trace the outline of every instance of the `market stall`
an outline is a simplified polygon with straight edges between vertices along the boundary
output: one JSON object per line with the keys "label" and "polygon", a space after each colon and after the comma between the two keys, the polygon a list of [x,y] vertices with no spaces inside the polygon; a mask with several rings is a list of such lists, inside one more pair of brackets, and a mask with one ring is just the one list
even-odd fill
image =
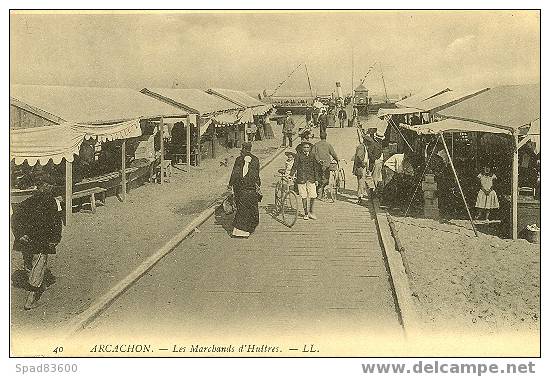
{"label": "market stall", "polygon": [[[162,137],[157,155],[153,156],[144,166],[126,167],[127,162],[135,159],[135,155],[127,156],[127,141],[143,136],[142,129],[146,121],[155,121],[161,126],[156,129],[163,129],[163,117],[178,117],[187,116],[186,112],[171,106],[159,103],[131,89],[113,88],[93,88],[25,85],[15,85],[10,88],[10,132],[12,136],[10,146],[10,159],[13,163],[12,173],[31,178],[21,180],[27,187],[23,189],[32,193],[32,181],[33,169],[47,169],[49,173],[59,175],[60,165],[64,165],[64,181],[65,191],[63,198],[66,208],[72,208],[73,198],[81,198],[84,194],[91,195],[92,210],[94,207],[94,193],[105,193],[112,188],[123,201],[126,195],[127,182],[137,178],[139,170],[149,174],[151,164],[163,161]],[[66,210],[66,222],[68,223],[72,211]],[[98,166],[104,167],[106,171],[97,171]],[[50,125],[40,125],[48,121]],[[15,180],[14,185],[18,184],[19,180]],[[14,194],[18,187],[13,187]]]}
{"label": "market stall", "polygon": [[[237,119],[237,115],[239,111],[243,110],[243,107],[226,100],[196,89],[143,88],[141,92],[157,100],[177,107],[188,112],[193,115],[194,120],[185,125],[186,132],[185,145],[176,144],[171,141],[170,151],[184,151],[186,163],[191,161],[198,165],[200,162],[201,158],[213,157],[216,152],[216,148],[218,144],[218,128],[225,127],[229,124],[233,124]],[[192,156],[197,156],[193,161]]]}
{"label": "market stall", "polygon": [[[530,85],[502,86],[490,89],[470,98],[448,107],[436,114],[447,119],[441,121],[418,125],[399,124],[402,128],[412,131],[420,135],[435,135],[439,137],[444,146],[454,174],[466,206],[468,206],[461,187],[458,175],[453,162],[456,158],[450,151],[443,135],[457,133],[474,133],[478,135],[501,135],[507,139],[510,148],[501,148],[500,152],[507,153],[511,161],[509,175],[511,181],[509,187],[510,192],[511,236],[515,239],[518,235],[518,201],[520,193],[519,178],[519,157],[521,148],[528,143],[532,143],[534,151],[540,152],[540,125],[540,84]],[[476,155],[475,165],[469,168],[477,171],[479,165]],[[536,196],[536,188],[533,188],[532,198]]]}
{"label": "market stall", "polygon": [[265,138],[272,138],[273,134],[268,120],[269,114],[273,108],[271,104],[266,104],[253,97],[241,91],[228,89],[212,88],[207,90],[207,92],[220,98],[224,99],[244,108],[246,110],[237,116],[238,122],[247,124],[245,132],[247,139],[258,140],[262,140]]}

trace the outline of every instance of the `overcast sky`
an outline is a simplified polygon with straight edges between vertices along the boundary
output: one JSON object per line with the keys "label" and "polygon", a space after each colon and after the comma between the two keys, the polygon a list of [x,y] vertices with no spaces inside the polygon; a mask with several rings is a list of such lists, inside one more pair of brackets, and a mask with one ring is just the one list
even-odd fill
{"label": "overcast sky", "polygon": [[[10,18],[11,83],[120,87],[170,87],[177,81],[181,87],[198,88],[220,87],[240,89],[273,89],[300,63],[306,63],[313,88],[321,92],[333,90],[335,81],[341,81],[345,92],[351,89],[353,50],[355,87],[373,63],[379,62],[365,80],[371,92],[382,92],[381,66],[389,93],[402,94],[406,92],[437,87],[465,88],[539,82],[540,56],[539,13],[534,11],[513,12],[451,11],[402,12],[390,11],[357,12],[236,13],[176,14],[12,14]],[[282,92],[308,89],[305,70],[301,67],[281,88]]]}

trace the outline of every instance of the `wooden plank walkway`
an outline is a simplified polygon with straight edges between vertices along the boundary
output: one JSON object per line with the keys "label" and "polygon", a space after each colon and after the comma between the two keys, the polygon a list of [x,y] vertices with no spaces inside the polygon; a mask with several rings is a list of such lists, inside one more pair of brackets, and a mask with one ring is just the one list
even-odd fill
{"label": "wooden plank walkway", "polygon": [[[368,208],[357,205],[351,196],[343,196],[335,203],[317,202],[315,210],[319,220],[298,220],[293,228],[288,228],[270,215],[276,170],[283,164],[283,155],[262,171],[264,198],[260,210],[260,224],[254,234],[247,240],[230,238],[232,218],[221,215],[213,217],[203,224],[198,232],[179,246],[156,266],[99,318],[90,330],[96,334],[102,331],[149,331],[154,334],[170,329],[197,337],[215,333],[231,334],[251,332],[263,334],[319,333],[324,334],[335,332],[365,334],[379,333],[387,330],[396,333],[400,331],[397,315],[374,220]],[[355,129],[329,130],[330,133],[347,132],[344,136],[355,137]],[[147,323],[146,329],[137,325]],[[337,150],[346,147],[336,144]],[[338,138],[342,143],[346,138]]]}

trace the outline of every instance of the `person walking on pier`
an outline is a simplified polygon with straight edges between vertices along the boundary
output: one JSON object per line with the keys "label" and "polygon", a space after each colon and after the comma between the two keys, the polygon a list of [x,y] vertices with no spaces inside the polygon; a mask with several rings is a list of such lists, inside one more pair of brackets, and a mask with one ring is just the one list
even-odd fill
{"label": "person walking on pier", "polygon": [[312,148],[312,144],[308,142],[303,142],[292,169],[292,173],[296,172],[296,179],[298,187],[298,191],[301,198],[304,210],[304,220],[313,219],[317,219],[316,215],[313,212],[314,202],[317,197],[316,187],[319,180],[319,173],[318,164],[311,150]]}
{"label": "person walking on pier", "polygon": [[340,128],[344,128],[345,126],[345,122],[347,118],[347,115],[345,110],[342,106],[342,109],[341,107],[338,113],[338,116]]}
{"label": "person walking on pier", "polygon": [[318,197],[322,199],[323,197],[325,187],[329,184],[330,174],[331,163],[333,159],[338,164],[339,159],[332,145],[326,141],[327,136],[326,132],[320,134],[320,140],[313,147],[312,153],[314,154],[315,158],[319,165],[320,174],[319,185],[317,188]]}
{"label": "person walking on pier", "polygon": [[292,112],[287,110],[286,115],[286,116],[283,123],[283,127],[282,131],[283,135],[283,142],[282,147],[286,147],[286,141],[288,138],[289,147],[292,147],[292,141],[295,130],[294,131],[295,125],[293,119],[291,118]]}
{"label": "person walking on pier", "polygon": [[62,232],[62,222],[61,207],[53,195],[55,180],[44,173],[38,177],[38,189],[32,196],[21,203],[12,216],[11,222],[15,240],[13,250],[22,252],[24,267],[28,275],[28,285],[29,293],[24,308],[26,310],[31,309],[40,296],[44,289],[44,278],[46,271],[48,256],[56,253],[56,247],[61,240]]}
{"label": "person walking on pier", "polygon": [[367,180],[370,174],[369,167],[369,156],[367,146],[367,139],[365,134],[360,145],[357,146],[354,157],[353,169],[353,173],[357,179],[357,190],[358,204],[361,204],[363,200],[367,199],[368,196],[367,191]]}
{"label": "person walking on pier", "polygon": [[320,133],[326,132],[326,130],[328,126],[328,117],[326,108],[322,108],[321,111],[321,113],[318,120],[319,124],[319,129]]}
{"label": "person walking on pier", "polygon": [[233,190],[235,200],[236,210],[233,225],[234,227],[232,237],[241,238],[248,238],[255,229],[259,223],[259,211],[258,204],[261,199],[260,187],[261,183],[259,174],[260,166],[258,158],[251,153],[252,145],[250,142],[244,142],[242,146],[241,154],[235,161],[230,179],[229,185]]}

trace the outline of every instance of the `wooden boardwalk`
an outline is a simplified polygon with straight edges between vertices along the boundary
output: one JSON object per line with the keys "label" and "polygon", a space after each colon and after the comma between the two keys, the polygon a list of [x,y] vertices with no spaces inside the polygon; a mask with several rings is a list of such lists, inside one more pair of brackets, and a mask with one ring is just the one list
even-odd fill
{"label": "wooden boardwalk", "polygon": [[[209,334],[258,334],[272,338],[275,333],[282,337],[299,334],[317,334],[325,338],[329,334],[379,334],[387,331],[398,333],[400,328],[388,276],[373,217],[368,207],[356,205],[353,196],[344,195],[335,203],[317,202],[316,209],[318,220],[299,220],[289,229],[270,214],[273,203],[273,185],[276,180],[275,173],[283,162],[284,154],[262,171],[264,198],[260,210],[260,224],[254,234],[247,240],[229,238],[232,218],[222,215],[215,215],[202,225],[199,231],[181,244],[146,275],[97,320],[89,330],[95,333],[118,331],[125,333],[136,331],[158,334],[170,331],[203,338]],[[353,140],[355,129],[329,130],[330,134],[342,133],[335,146],[344,156]],[[349,188],[354,189],[356,183],[351,183]]]}

